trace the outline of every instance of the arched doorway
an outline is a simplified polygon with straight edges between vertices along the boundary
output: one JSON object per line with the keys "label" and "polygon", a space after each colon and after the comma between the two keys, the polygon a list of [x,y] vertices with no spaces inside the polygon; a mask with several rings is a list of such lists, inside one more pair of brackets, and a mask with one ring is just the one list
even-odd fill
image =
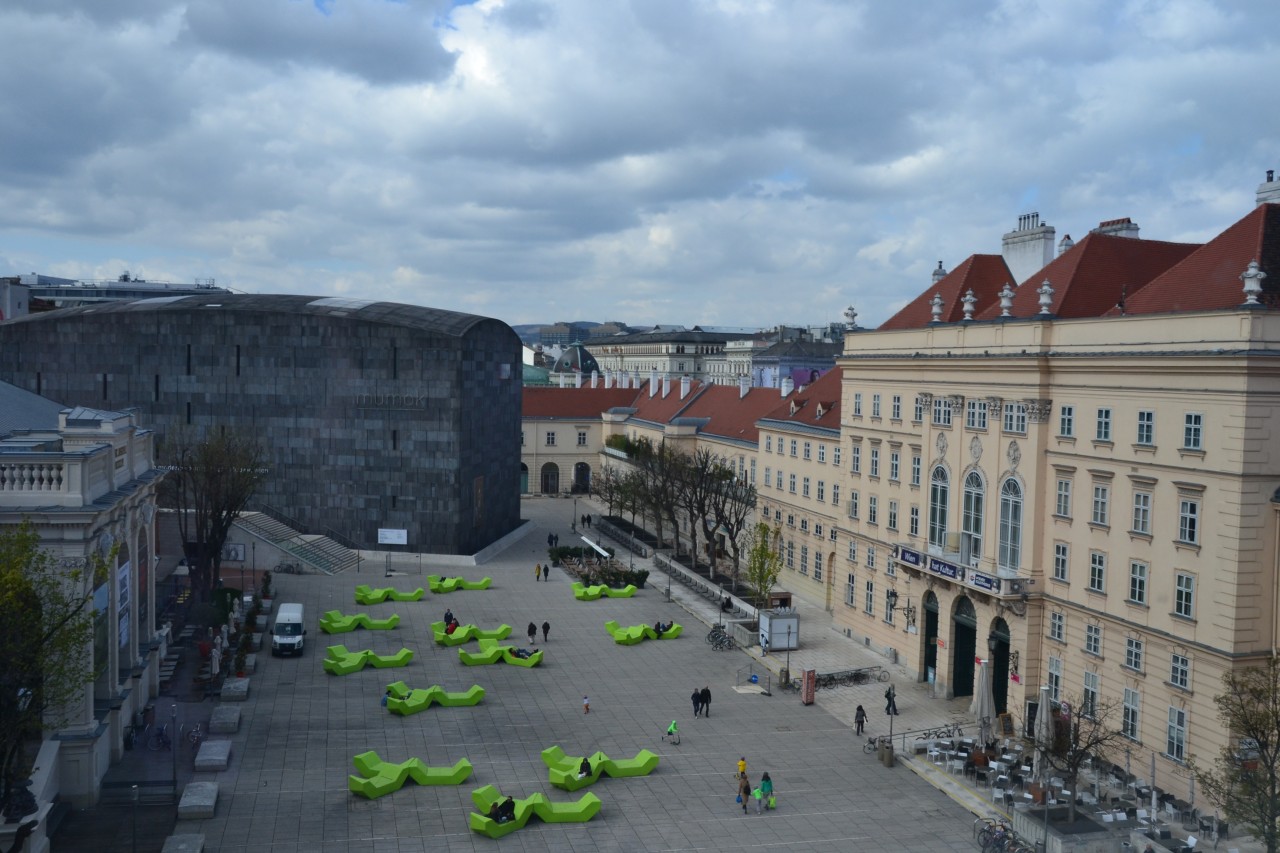
{"label": "arched doorway", "polygon": [[586,494],[590,492],[591,478],[591,469],[589,464],[584,462],[579,462],[574,465],[572,491],[575,493],[581,493]]}
{"label": "arched doorway", "polygon": [[936,595],[931,591],[927,591],[923,597],[924,625],[924,671],[926,682],[931,683],[936,682],[937,668],[937,653],[938,649],[939,603]]}
{"label": "arched doorway", "polygon": [[558,466],[554,463],[548,462],[543,465],[541,471],[541,486],[540,490],[542,494],[557,494],[559,491],[559,475]]}
{"label": "arched doorway", "polygon": [[520,468],[520,491],[523,495],[529,493],[529,470],[527,464],[522,462]]}
{"label": "arched doorway", "polygon": [[951,681],[955,697],[971,696],[973,691],[977,627],[976,611],[968,596],[961,596],[956,601],[953,618],[954,639],[953,644],[953,668]]}
{"label": "arched doorway", "polygon": [[991,663],[992,689],[997,713],[1006,713],[1008,709],[1008,692],[1011,634],[1007,622],[1002,618],[997,617],[992,623],[987,642],[989,657]]}

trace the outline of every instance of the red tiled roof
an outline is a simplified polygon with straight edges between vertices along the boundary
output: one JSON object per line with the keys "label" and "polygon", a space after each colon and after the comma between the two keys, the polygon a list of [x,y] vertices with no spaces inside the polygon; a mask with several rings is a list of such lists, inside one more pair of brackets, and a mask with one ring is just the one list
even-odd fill
{"label": "red tiled roof", "polygon": [[[1137,314],[1234,308],[1244,303],[1243,283],[1240,277],[1251,261],[1256,261],[1267,276],[1262,283],[1264,292],[1260,299],[1273,307],[1280,296],[1280,204],[1265,204],[1257,207],[1243,218],[1126,299],[1123,314]],[[1116,316],[1122,313],[1116,306],[1107,315]]]}
{"label": "red tiled roof", "polygon": [[525,387],[522,396],[522,416],[526,418],[565,418],[570,419],[599,418],[602,413],[612,408],[632,406],[641,391],[636,389],[575,387],[558,388],[554,387]]}
{"label": "red tiled roof", "polygon": [[681,417],[709,418],[709,423],[699,430],[700,434],[754,443],[758,443],[758,431],[756,421],[779,404],[779,389],[756,387],[750,388],[745,396],[741,396],[739,387],[717,385],[708,387],[687,410],[681,413]]}
{"label": "red tiled roof", "polygon": [[669,382],[669,390],[666,396],[662,396],[662,382],[659,378],[657,394],[651,397],[649,393],[650,384],[647,380],[641,384],[639,395],[633,404],[638,409],[632,417],[657,423],[668,423],[672,418],[682,415],[684,409],[708,386],[698,381],[691,381],[689,393],[682,400],[680,394],[681,380],[675,378]]}
{"label": "red tiled roof", "polygon": [[[1038,289],[1046,279],[1054,289],[1051,312],[1058,318],[1076,318],[1101,316],[1197,249],[1197,244],[1173,243],[1091,233],[1025,281],[1016,289],[1011,312],[1013,317],[1026,319],[1040,313]],[[975,317],[985,321],[1000,318],[1001,310],[998,301]]]}
{"label": "red tiled roof", "polygon": [[968,290],[973,289],[976,300],[974,313],[975,317],[991,304],[998,304],[998,293],[1006,283],[1013,284],[1013,277],[1001,255],[972,255],[938,282],[932,285],[882,325],[878,330],[888,330],[924,327],[932,321],[931,301],[936,293],[944,300],[941,322],[959,322],[964,318],[962,298]]}
{"label": "red tiled roof", "polygon": [[[840,424],[840,407],[842,380],[842,371],[837,369],[827,372],[811,385],[781,400],[773,409],[762,416],[772,420],[789,421],[794,423],[839,430]],[[793,404],[796,408],[793,414]],[[818,414],[820,408],[823,414]]]}

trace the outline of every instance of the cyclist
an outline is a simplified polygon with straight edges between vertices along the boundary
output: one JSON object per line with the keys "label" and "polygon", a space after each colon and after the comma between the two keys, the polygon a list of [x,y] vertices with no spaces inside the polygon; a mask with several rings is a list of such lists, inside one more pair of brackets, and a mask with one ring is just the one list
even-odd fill
{"label": "cyclist", "polygon": [[679,743],[679,735],[677,721],[673,719],[661,739],[665,741],[670,737],[675,743]]}

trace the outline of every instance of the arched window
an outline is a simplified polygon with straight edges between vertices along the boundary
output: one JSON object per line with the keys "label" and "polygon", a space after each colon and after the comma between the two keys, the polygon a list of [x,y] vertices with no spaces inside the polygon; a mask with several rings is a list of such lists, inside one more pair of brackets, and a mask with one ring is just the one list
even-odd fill
{"label": "arched window", "polygon": [[999,568],[1017,571],[1020,567],[1023,498],[1021,488],[1017,481],[1011,478],[1004,482],[1001,491],[999,537]]}
{"label": "arched window", "polygon": [[929,518],[929,544],[940,547],[944,546],[947,532],[947,521],[949,498],[949,484],[947,472],[942,466],[936,466],[931,475]]}
{"label": "arched window", "polygon": [[984,519],[985,491],[983,480],[977,471],[969,472],[965,480],[963,499],[962,526],[962,557],[967,556],[970,561],[977,561],[983,556],[982,535]]}

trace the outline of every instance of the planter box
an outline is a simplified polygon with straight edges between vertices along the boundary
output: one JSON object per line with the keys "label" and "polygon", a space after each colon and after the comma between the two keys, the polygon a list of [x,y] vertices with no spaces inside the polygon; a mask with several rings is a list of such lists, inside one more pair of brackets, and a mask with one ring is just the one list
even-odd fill
{"label": "planter box", "polygon": [[740,647],[750,648],[758,645],[758,633],[755,621],[740,621],[726,622],[726,630]]}

